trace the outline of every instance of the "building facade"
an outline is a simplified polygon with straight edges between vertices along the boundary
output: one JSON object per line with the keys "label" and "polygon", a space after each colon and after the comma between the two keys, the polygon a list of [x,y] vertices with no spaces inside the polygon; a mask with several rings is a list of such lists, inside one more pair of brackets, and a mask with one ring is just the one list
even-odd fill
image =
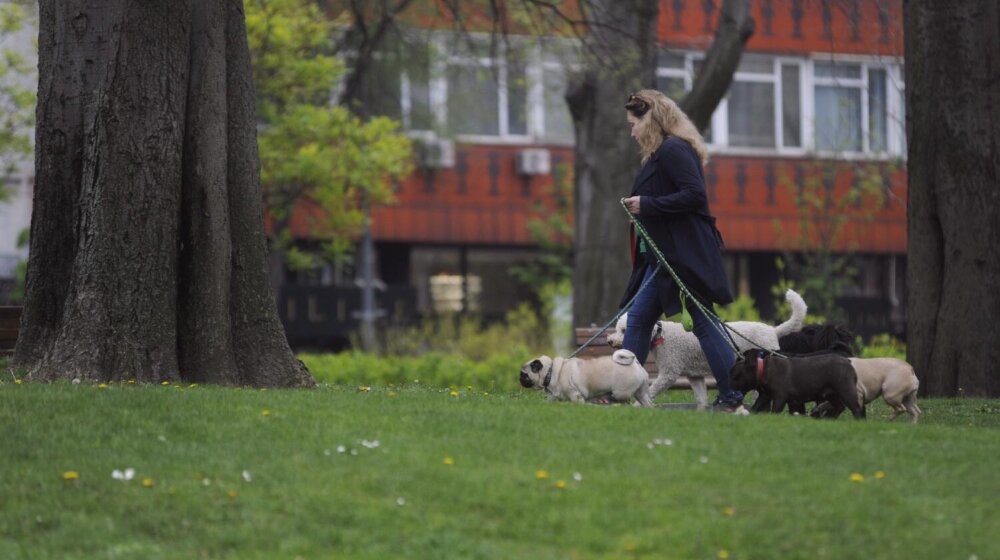
{"label": "building facade", "polygon": [[[773,312],[773,288],[784,274],[777,264],[778,256],[802,254],[849,255],[856,276],[841,288],[838,302],[847,313],[846,323],[858,332],[902,334],[906,243],[906,192],[902,19],[901,3],[870,0],[827,1],[763,0],[752,3],[756,25],[730,89],[704,132],[712,158],[705,171],[711,206],[726,243],[726,258],[734,293],[752,296],[765,317]],[[562,96],[568,78],[577,66],[570,40],[550,38],[535,42],[511,37],[498,48],[489,36],[424,30],[419,48],[407,47],[405,65],[387,65],[367,89],[370,106],[401,121],[417,143],[418,169],[397,187],[398,203],[373,210],[372,219],[382,310],[398,317],[442,311],[472,311],[495,317],[527,296],[508,273],[510,267],[538,253],[527,223],[559,205],[560,184],[569,179],[573,160],[573,124]],[[719,22],[717,1],[662,0],[657,28],[660,47],[655,87],[676,99],[689,89]],[[328,271],[288,285],[281,300],[290,338],[310,328],[301,308],[336,310],[336,329],[351,329],[360,299],[352,274],[343,279]],[[292,228],[306,238],[308,209],[302,209]],[[622,177],[624,195],[632,177]]]}

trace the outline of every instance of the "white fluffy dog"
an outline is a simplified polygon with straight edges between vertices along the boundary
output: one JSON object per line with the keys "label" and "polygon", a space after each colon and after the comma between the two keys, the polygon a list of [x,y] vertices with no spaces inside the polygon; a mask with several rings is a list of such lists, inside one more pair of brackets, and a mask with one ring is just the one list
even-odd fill
{"label": "white fluffy dog", "polygon": [[[680,323],[660,320],[654,326],[649,357],[656,360],[658,374],[650,389],[650,397],[654,398],[658,393],[668,389],[683,375],[690,381],[699,409],[708,408],[708,398],[705,377],[713,376],[696,336],[691,332],[685,331]],[[741,321],[726,323],[739,334],[730,333],[741,352],[758,346],[771,350],[779,350],[779,337],[801,329],[806,315],[807,307],[800,295],[789,289],[784,296],[790,304],[792,311],[789,319],[776,327],[759,322]],[[621,348],[627,321],[627,314],[623,314],[617,323],[614,332],[607,334],[607,341],[612,347]]]}

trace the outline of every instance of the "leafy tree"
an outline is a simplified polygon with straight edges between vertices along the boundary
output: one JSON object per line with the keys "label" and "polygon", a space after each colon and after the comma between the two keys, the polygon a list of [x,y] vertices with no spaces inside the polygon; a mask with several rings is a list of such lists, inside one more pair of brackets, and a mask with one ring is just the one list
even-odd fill
{"label": "leafy tree", "polygon": [[[4,45],[5,40],[22,30],[28,14],[26,10],[20,3],[0,3],[0,176],[12,172],[15,161],[31,153],[30,131],[34,121],[35,94],[28,79],[31,70],[23,54],[14,49]],[[0,201],[10,195],[0,181]]]}
{"label": "leafy tree", "polygon": [[411,172],[412,162],[410,140],[401,133],[397,122],[385,117],[377,117],[365,122],[346,108],[331,104],[332,92],[345,71],[343,64],[331,51],[336,25],[311,0],[251,0],[246,3],[248,39],[250,45],[260,127],[259,142],[265,205],[272,219],[272,248],[286,252],[290,265],[299,269],[315,266],[316,258],[295,248],[289,228],[291,212],[297,208],[317,207],[309,223],[311,237],[322,240],[326,255],[334,258],[346,254],[361,231],[369,205],[389,203],[393,200],[393,183]]}
{"label": "leafy tree", "polygon": [[[784,300],[785,291],[793,286],[808,303],[810,314],[833,321],[842,321],[846,319],[836,300],[856,279],[857,271],[853,264],[854,253],[867,223],[871,222],[882,205],[882,175],[877,164],[860,164],[848,166],[834,160],[813,164],[800,184],[793,184],[787,175],[783,175],[782,181],[791,193],[796,209],[796,226],[787,231],[776,219],[774,226],[785,243],[777,263],[778,271],[784,271],[786,280],[772,287],[778,316],[786,316],[787,304]],[[843,191],[836,191],[834,186],[840,173],[852,172],[855,180]]]}

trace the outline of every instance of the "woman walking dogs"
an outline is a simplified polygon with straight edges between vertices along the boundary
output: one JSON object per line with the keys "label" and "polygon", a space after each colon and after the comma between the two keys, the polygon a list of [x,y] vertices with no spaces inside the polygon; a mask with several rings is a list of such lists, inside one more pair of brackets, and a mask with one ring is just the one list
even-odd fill
{"label": "woman walking dogs", "polygon": [[[702,169],[708,158],[704,140],[689,119],[672,100],[657,90],[641,90],[629,96],[625,108],[632,137],[639,143],[643,166],[639,171],[624,206],[637,218],[685,286],[705,306],[730,303],[732,299],[720,252],[722,241],[709,210]],[[641,237],[637,238],[633,227],[630,233],[633,268],[620,308],[636,296],[628,315],[623,347],[632,351],[643,364],[648,356],[652,328],[662,312],[668,316],[681,312],[682,302],[679,288],[666,270],[656,271],[656,256]],[[734,412],[742,404],[743,394],[730,388],[729,372],[736,360],[736,355],[729,345],[718,324],[703,314],[692,301],[685,305],[692,316],[695,334],[706,357],[720,393],[712,407],[717,411]],[[645,279],[654,273],[656,278],[640,290]]]}

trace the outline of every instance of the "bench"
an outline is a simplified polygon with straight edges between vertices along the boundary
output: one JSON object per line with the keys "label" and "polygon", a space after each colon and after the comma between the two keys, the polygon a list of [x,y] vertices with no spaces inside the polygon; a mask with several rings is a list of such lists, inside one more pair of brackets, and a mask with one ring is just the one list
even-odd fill
{"label": "bench", "polygon": [[[614,349],[607,345],[606,331],[598,335],[588,347],[580,351],[577,356],[583,358],[593,358],[612,354]],[[575,344],[577,348],[601,330],[597,327],[575,327],[574,332]],[[650,358],[644,365],[651,379],[655,379],[658,373],[654,359]],[[686,376],[681,376],[670,389],[690,389],[690,384]],[[715,380],[710,376],[706,378],[706,383],[709,388],[715,388]]]}
{"label": "bench", "polygon": [[21,306],[0,306],[0,357],[12,355],[16,344],[20,328]]}

